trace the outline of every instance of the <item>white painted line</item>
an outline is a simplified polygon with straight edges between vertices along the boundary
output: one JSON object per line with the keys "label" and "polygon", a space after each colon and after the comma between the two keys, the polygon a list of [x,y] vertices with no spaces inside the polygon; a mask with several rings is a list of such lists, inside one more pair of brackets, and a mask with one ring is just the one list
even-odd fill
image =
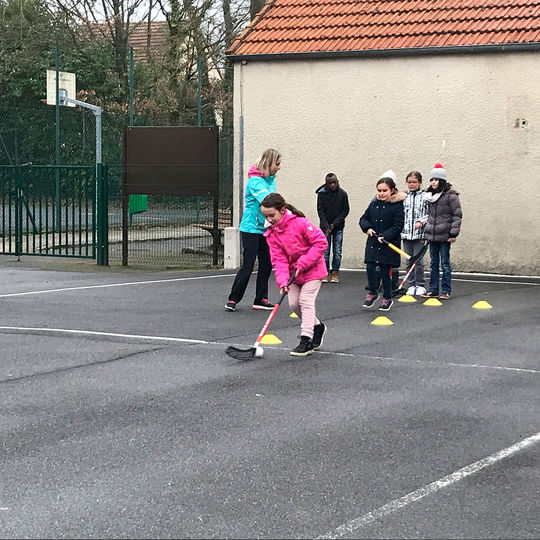
{"label": "white painted line", "polygon": [[202,276],[166,279],[131,282],[127,282],[108,284],[83,286],[52,289],[12,293],[0,294],[0,298],[42,294],[67,291],[78,290],[119,287],[134,285],[139,285],[154,284],[205,279],[210,279],[224,277],[233,277],[233,274],[218,274],[220,275]]}
{"label": "white painted line", "polygon": [[332,539],[341,537],[347,534],[352,534],[360,528],[384,517],[416,501],[432,494],[471,475],[475,474],[481,470],[494,464],[540,441],[540,431],[524,440],[480,460],[438,480],[407,494],[384,505],[375,510],[360,517],[352,520],[338,527],[333,531],[318,537],[320,539]]}
{"label": "white painted line", "polygon": [[[462,276],[477,277],[491,277],[495,279],[499,278],[522,279],[540,279],[540,275],[521,275],[499,274],[486,273],[466,272],[458,272],[452,271],[452,276]],[[348,272],[365,272],[365,268],[347,268],[341,267],[341,271]],[[429,277],[429,270],[425,274]],[[515,283],[522,283],[519,281],[515,281]],[[494,283],[494,280],[489,281]],[[538,285],[539,283],[532,283]]]}
{"label": "white painted line", "polygon": [[[236,345],[241,346],[240,344],[209,341],[203,340],[162,336],[154,336],[118,333],[95,331],[43,327],[32,327],[0,326],[0,330],[13,331],[20,333],[27,332],[37,332],[54,334],[87,335],[109,337],[116,337],[140,340],[160,341],[199,344],[225,346],[226,345]],[[326,351],[320,352],[336,356],[354,357],[354,354]],[[289,351],[289,348],[282,348],[268,345],[264,345],[264,348],[279,350]]]}
{"label": "white painted line", "polygon": [[452,275],[452,280],[455,281],[475,283],[480,283],[503,284],[526,285],[540,286],[540,283],[533,282],[515,281],[488,280],[469,279],[459,278],[454,278]]}
{"label": "white painted line", "polygon": [[361,356],[363,358],[380,361],[397,361],[409,363],[430,364],[437,367],[454,366],[458,367],[475,368],[491,369],[495,370],[512,371],[531,373],[540,373],[540,370],[502,366],[498,366],[478,364],[472,364],[453,362],[441,362],[430,360],[421,360],[415,359],[413,360],[401,358]]}
{"label": "white painted line", "polygon": [[68,329],[29,327],[16,327],[0,326],[0,330],[12,330],[20,332],[39,332],[57,334],[70,334],[89,335],[109,337],[120,337],[124,338],[148,340],[187,343],[202,344],[218,344],[211,342],[202,340],[170,337],[158,336],[137,335],[94,331],[78,330]]}
{"label": "white painted line", "polygon": [[507,371],[511,371],[531,373],[540,373],[540,370],[537,370],[525,368],[520,368],[501,366],[494,366],[478,364],[466,364],[449,362],[445,365],[448,365],[462,367],[479,368],[490,369]]}

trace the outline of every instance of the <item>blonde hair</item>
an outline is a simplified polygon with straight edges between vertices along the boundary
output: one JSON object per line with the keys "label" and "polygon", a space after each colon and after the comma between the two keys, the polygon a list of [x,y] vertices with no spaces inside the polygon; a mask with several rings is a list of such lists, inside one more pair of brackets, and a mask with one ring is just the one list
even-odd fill
{"label": "blonde hair", "polygon": [[276,165],[277,161],[281,158],[281,154],[276,150],[272,148],[268,148],[270,149],[265,150],[258,160],[256,161],[255,165],[260,171],[265,173],[265,175],[270,175],[270,171],[271,167]]}

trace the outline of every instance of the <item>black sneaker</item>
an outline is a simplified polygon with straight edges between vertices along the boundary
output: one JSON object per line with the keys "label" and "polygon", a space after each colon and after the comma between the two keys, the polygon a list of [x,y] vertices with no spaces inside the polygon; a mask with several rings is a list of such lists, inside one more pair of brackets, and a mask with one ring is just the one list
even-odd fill
{"label": "black sneaker", "polygon": [[231,311],[236,311],[236,302],[229,300],[224,306],[226,310]]}
{"label": "black sneaker", "polygon": [[383,298],[382,302],[379,308],[380,311],[389,311],[393,304],[393,300],[391,299],[389,299]]}
{"label": "black sneaker", "polygon": [[363,304],[363,307],[367,308],[371,308],[376,300],[378,299],[380,295],[378,293],[376,294],[369,292],[366,296],[365,300]]}
{"label": "black sneaker", "polygon": [[437,291],[431,291],[426,292],[420,296],[422,297],[427,298],[436,298],[439,296],[439,292]]}
{"label": "black sneaker", "polygon": [[323,341],[324,335],[327,329],[326,325],[321,322],[314,327],[314,335],[312,341],[313,346],[313,350],[317,350],[323,345]]}
{"label": "black sneaker", "polygon": [[260,310],[271,310],[274,308],[274,304],[268,301],[268,299],[264,298],[262,299],[254,302],[252,306],[253,309]]}
{"label": "black sneaker", "polygon": [[305,356],[309,355],[313,353],[313,343],[310,337],[305,336],[301,336],[299,345],[289,352],[291,356]]}

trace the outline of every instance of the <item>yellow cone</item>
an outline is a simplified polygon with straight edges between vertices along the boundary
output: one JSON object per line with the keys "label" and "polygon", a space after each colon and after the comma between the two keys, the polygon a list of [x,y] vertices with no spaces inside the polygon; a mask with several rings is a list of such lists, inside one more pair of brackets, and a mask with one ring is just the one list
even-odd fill
{"label": "yellow cone", "polygon": [[271,344],[279,344],[283,342],[273,334],[267,334],[261,339],[261,343],[270,345]]}
{"label": "yellow cone", "polygon": [[298,315],[296,313],[292,312],[289,316],[289,317],[294,318],[298,318]]}
{"label": "yellow cone", "polygon": [[481,300],[481,301],[476,302],[472,307],[476,309],[491,309],[492,307],[493,306],[486,301]]}
{"label": "yellow cone", "polygon": [[430,306],[438,306],[442,305],[442,302],[435,298],[428,298],[423,304],[423,305]]}
{"label": "yellow cone", "polygon": [[406,295],[402,295],[398,300],[398,302],[409,303],[413,303],[417,301],[414,297],[415,296],[404,294]]}
{"label": "yellow cone", "polygon": [[393,323],[390,319],[385,316],[378,316],[370,323],[373,325],[392,325]]}

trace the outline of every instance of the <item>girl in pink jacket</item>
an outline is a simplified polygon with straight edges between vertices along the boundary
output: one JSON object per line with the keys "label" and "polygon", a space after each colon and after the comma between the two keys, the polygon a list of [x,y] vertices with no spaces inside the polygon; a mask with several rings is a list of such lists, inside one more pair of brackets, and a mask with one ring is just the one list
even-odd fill
{"label": "girl in pink jacket", "polygon": [[[287,292],[290,308],[301,318],[301,337],[299,345],[290,352],[291,356],[307,356],[322,346],[326,327],[316,316],[315,303],[323,278],[328,276],[324,256],[327,245],[326,237],[320,228],[315,226],[298,210],[286,202],[280,194],[272,193],[264,198],[261,204],[261,211],[270,225],[264,234],[269,246],[271,259],[280,293]],[[294,273],[295,277],[291,285],[287,287],[289,277]]]}

